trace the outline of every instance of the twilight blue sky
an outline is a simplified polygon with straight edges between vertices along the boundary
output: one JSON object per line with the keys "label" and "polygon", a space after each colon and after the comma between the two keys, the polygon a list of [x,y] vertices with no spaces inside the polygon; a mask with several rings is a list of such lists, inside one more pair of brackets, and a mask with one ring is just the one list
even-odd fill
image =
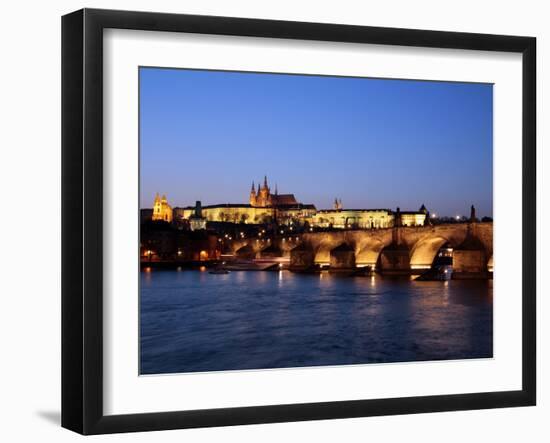
{"label": "twilight blue sky", "polygon": [[268,74],[140,68],[140,207],[151,207],[155,193],[166,194],[171,206],[188,206],[201,199],[204,205],[220,203],[247,203],[252,179],[257,183],[266,174],[272,188],[278,183],[279,193],[294,193],[300,202],[315,204],[318,209],[330,208],[335,197],[342,198],[344,208],[393,208],[400,206],[402,210],[417,210],[423,202],[430,211],[443,215],[468,214],[470,204],[476,205],[478,216],[492,215],[492,146],[493,142],[492,85],[479,84]]}

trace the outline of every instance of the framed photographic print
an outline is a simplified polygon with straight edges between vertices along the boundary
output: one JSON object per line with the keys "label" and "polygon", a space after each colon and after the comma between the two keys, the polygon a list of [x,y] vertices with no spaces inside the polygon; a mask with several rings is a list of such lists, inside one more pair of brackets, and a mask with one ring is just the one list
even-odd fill
{"label": "framed photographic print", "polygon": [[62,426],[83,434],[93,434],[535,405],[536,397],[536,321],[535,38],[233,18],[84,9],[62,17],[63,147]]}

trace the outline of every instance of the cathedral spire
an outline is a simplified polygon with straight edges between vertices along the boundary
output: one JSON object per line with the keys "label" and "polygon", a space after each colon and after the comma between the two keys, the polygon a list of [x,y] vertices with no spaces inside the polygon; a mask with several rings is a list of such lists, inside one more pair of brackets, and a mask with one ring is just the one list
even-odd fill
{"label": "cathedral spire", "polygon": [[256,206],[257,202],[257,196],[256,194],[254,181],[253,180],[252,184],[249,197],[249,202],[251,206]]}
{"label": "cathedral spire", "polygon": [[267,190],[268,186],[267,177],[265,174],[264,179],[264,188],[266,188]]}

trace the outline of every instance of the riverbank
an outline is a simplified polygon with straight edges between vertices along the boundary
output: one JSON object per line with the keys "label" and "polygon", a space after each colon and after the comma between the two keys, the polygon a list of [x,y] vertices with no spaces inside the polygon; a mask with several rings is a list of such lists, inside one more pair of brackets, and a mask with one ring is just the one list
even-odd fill
{"label": "riverbank", "polygon": [[[373,270],[370,266],[350,268],[341,268],[331,269],[330,266],[321,266],[319,265],[306,268],[293,269],[286,260],[271,260],[263,259],[261,260],[237,260],[229,261],[217,260],[195,261],[142,261],[140,264],[140,270],[147,272],[155,269],[168,270],[201,270],[218,269],[222,268],[231,271],[271,271],[288,270],[294,273],[301,274],[317,274],[321,272],[327,272],[343,276],[353,276],[370,275],[375,274],[387,277],[421,277],[429,270],[413,270],[387,271]],[[453,272],[451,280],[493,280],[493,272]],[[426,281],[435,280],[432,278],[419,278],[419,281],[425,280]]]}

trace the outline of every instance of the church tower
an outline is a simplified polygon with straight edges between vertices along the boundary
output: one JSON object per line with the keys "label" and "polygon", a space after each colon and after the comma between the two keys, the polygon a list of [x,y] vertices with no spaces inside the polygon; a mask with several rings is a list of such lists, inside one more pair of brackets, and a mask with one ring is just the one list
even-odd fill
{"label": "church tower", "polygon": [[168,204],[166,196],[164,194],[161,199],[157,192],[154,202],[152,220],[155,221],[161,221],[172,222],[173,216],[173,212],[172,207]]}
{"label": "church tower", "polygon": [[253,180],[250,193],[249,200],[250,205],[254,207],[257,205],[256,191],[255,190],[254,182]]}
{"label": "church tower", "polygon": [[265,207],[268,206],[270,198],[270,192],[267,180],[267,176],[264,176],[264,183],[260,190],[259,191],[257,199],[257,205],[261,207]]}
{"label": "church tower", "polygon": [[162,220],[162,210],[161,199],[158,193],[156,193],[154,201],[152,219],[155,220]]}

